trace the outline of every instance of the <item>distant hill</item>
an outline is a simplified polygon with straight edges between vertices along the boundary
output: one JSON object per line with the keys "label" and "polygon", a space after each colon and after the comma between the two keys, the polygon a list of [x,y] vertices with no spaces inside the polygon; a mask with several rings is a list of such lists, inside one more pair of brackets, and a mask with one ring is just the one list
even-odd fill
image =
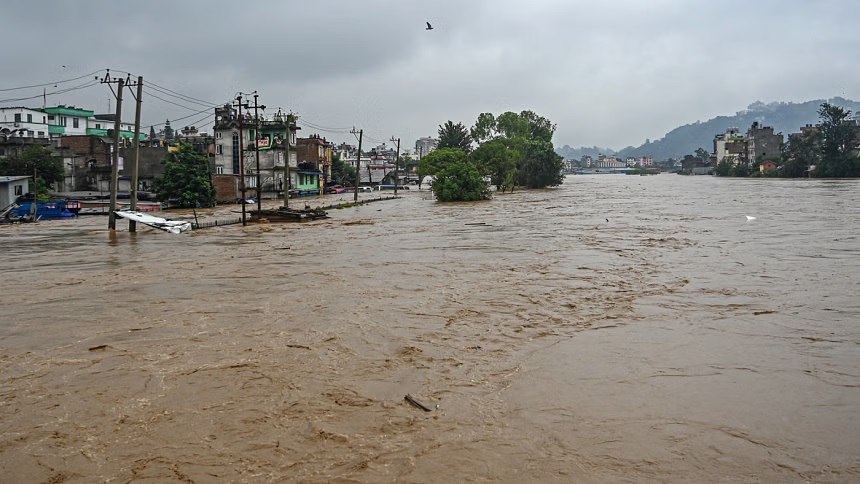
{"label": "distant hill", "polygon": [[[637,147],[627,147],[614,154],[621,158],[649,155],[656,160],[664,160],[670,158],[681,158],[687,154],[691,154],[699,147],[711,152],[715,135],[725,132],[727,128],[735,127],[745,134],[754,121],[758,121],[761,125],[773,127],[775,133],[782,133],[787,140],[788,134],[799,132],[801,126],[819,123],[818,109],[822,103],[827,102],[851,111],[855,116],[860,110],[860,103],[839,97],[827,100],[823,99],[800,103],[782,102],[767,103],[757,102],[750,104],[746,110],[737,112],[734,116],[719,116],[704,122],[699,121],[676,128],[669,132],[661,139],[645,143]],[[566,146],[556,150],[562,157],[578,159],[582,157],[581,151]],[[612,149],[600,151],[605,154],[613,154]]]}

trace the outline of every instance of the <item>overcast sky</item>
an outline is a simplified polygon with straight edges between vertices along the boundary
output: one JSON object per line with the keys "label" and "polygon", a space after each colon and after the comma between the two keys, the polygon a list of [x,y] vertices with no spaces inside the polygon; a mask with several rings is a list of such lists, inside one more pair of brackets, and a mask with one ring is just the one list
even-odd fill
{"label": "overcast sky", "polygon": [[[46,85],[48,105],[73,104],[103,113],[116,109],[109,88],[101,83],[56,95],[51,92],[80,86],[104,69],[144,76],[143,124],[147,126],[170,119],[173,128],[212,126],[211,110],[194,113],[256,90],[269,116],[279,108],[299,114],[302,137],[316,132],[335,142],[356,141],[348,129],[364,129],[366,147],[398,137],[402,147],[411,148],[419,136],[436,136],[439,125],[449,120],[471,126],[480,113],[531,110],[557,124],[554,145],[597,146],[616,149],[658,139],[677,126],[739,111],[754,101],[803,101],[838,96],[860,100],[860,2],[853,0],[519,0],[388,0],[164,1],[66,0],[60,1],[4,0],[0,6],[0,29],[4,43],[0,81],[0,106],[42,107],[42,88],[8,89],[81,77],[77,81]],[[134,120],[134,104],[126,94],[123,119]],[[205,103],[178,98],[171,91]],[[428,20],[435,29],[424,30]]]}

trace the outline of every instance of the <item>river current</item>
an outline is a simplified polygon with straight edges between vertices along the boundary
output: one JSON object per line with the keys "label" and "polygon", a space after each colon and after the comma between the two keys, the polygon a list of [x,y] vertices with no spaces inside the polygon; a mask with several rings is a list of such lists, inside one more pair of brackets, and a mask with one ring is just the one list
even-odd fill
{"label": "river current", "polygon": [[[330,211],[330,219],[305,223],[230,225],[175,235],[142,226],[132,235],[122,219],[112,235],[103,216],[0,227],[3,290],[0,319],[0,482],[858,482],[860,471],[860,180],[725,179],[708,177],[595,175],[569,176],[560,188],[502,194],[481,203],[440,204],[425,190],[402,191],[401,198]],[[201,220],[235,217],[235,206],[197,212]],[[308,200],[312,205],[352,200],[351,193]],[[171,211],[160,215],[193,220],[191,212]],[[407,394],[429,411],[405,401]]]}

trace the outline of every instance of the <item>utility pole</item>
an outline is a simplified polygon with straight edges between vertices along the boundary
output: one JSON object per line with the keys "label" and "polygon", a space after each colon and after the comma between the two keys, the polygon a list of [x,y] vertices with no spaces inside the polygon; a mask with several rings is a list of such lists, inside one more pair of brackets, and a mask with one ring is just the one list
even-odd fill
{"label": "utility pole", "polygon": [[255,144],[256,166],[257,173],[256,176],[256,183],[257,187],[256,194],[257,204],[258,220],[262,217],[261,200],[262,189],[260,167],[259,153],[260,129],[260,121],[258,113],[258,108],[265,110],[265,106],[258,105],[258,95],[255,91],[254,96],[255,130]]}
{"label": "utility pole", "polygon": [[[284,115],[286,130],[285,148],[284,173],[285,180],[284,181],[284,208],[289,208],[289,204],[288,202],[290,194],[289,193],[291,185],[290,168],[290,145],[292,137],[292,131],[290,123],[291,117],[290,115]],[[279,112],[280,114],[280,107]]]}
{"label": "utility pole", "polygon": [[[137,209],[138,188],[139,179],[138,176],[140,123],[142,98],[143,80],[143,76],[138,76],[137,85],[136,102],[135,125],[133,148],[133,164],[130,207],[133,212]],[[136,232],[136,221],[129,219],[129,232]]]}
{"label": "utility pole", "polygon": [[243,226],[247,226],[246,217],[246,195],[244,165],[243,125],[242,107],[249,108],[248,104],[242,104],[242,94],[240,93],[236,99],[238,107],[239,133],[239,141],[240,145],[239,147],[240,165],[239,169],[240,173],[240,184],[242,213],[242,222]]}
{"label": "utility pole", "polygon": [[400,146],[400,138],[395,139],[392,135],[391,140],[392,142],[396,142],[396,148],[395,171],[395,175],[394,194],[395,198],[397,195],[399,175],[399,168]]}
{"label": "utility pole", "polygon": [[115,94],[117,100],[114,127],[114,142],[112,160],[112,169],[110,201],[108,226],[109,230],[114,231],[116,227],[116,214],[115,214],[117,199],[119,163],[119,148],[121,121],[122,95],[124,90],[125,82],[122,78],[118,78],[110,79],[109,74],[107,70],[105,77],[100,81],[105,84],[117,83],[117,90]]}
{"label": "utility pole", "polygon": [[[361,150],[363,134],[363,129],[358,131],[358,139],[359,143],[356,164],[355,179],[354,202],[357,203],[358,201],[358,188],[360,181],[360,168]],[[354,135],[357,133],[354,127],[350,132]]]}

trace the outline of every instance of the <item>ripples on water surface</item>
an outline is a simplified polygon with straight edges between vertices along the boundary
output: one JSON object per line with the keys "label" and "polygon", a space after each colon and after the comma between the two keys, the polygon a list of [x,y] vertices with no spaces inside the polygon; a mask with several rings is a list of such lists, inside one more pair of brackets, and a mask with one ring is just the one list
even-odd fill
{"label": "ripples on water surface", "polygon": [[[0,338],[0,472],[8,482],[186,481],[421,482],[481,481],[672,482],[848,482],[860,479],[859,319],[860,198],[858,181],[782,180],[731,180],[702,177],[571,176],[557,189],[506,194],[477,204],[437,204],[425,190],[351,209],[333,210],[331,219],[305,224],[226,226],[177,236],[148,229],[109,236],[104,217],[0,227],[4,284]],[[427,413],[403,401],[407,393],[434,409]],[[205,217],[233,216],[229,207],[201,214]]]}

